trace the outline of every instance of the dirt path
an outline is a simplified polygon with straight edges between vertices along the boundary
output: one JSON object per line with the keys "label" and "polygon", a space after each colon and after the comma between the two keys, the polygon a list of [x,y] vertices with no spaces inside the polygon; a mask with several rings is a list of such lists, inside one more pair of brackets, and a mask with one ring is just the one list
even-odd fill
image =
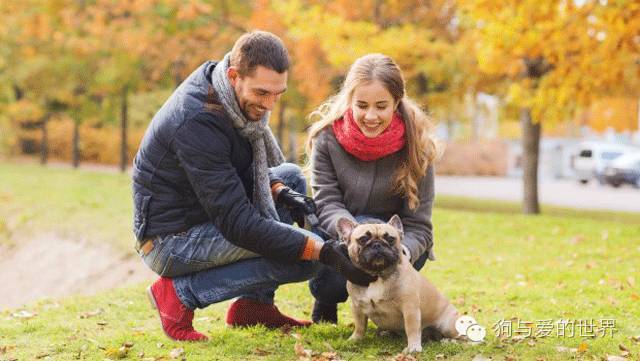
{"label": "dirt path", "polygon": [[118,286],[152,280],[156,277],[134,253],[124,255],[107,246],[98,246],[87,243],[62,239],[53,234],[46,234],[19,242],[14,248],[0,247],[0,283],[3,289],[0,299],[0,310],[8,308],[18,308],[25,304],[43,298],[56,298],[76,294],[88,295]]}

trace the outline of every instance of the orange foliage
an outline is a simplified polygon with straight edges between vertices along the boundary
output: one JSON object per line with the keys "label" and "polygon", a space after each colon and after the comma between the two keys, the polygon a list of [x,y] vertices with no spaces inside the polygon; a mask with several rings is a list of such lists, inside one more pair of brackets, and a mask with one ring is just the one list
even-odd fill
{"label": "orange foliage", "polygon": [[584,116],[582,121],[596,131],[602,132],[611,127],[617,131],[633,131],[638,130],[638,116],[639,112],[638,105],[639,100],[634,98],[608,98],[606,99],[598,100],[594,102]]}

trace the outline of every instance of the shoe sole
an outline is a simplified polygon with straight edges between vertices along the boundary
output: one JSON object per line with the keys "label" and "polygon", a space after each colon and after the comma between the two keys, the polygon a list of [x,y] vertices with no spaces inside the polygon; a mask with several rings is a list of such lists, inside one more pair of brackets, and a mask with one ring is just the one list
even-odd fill
{"label": "shoe sole", "polygon": [[156,301],[151,289],[151,286],[148,286],[146,290],[149,301],[151,304],[152,308],[157,310],[161,323],[161,330],[162,328],[164,334],[170,339],[174,341],[183,342],[199,342],[208,341],[208,337],[203,340],[179,340],[174,338],[167,333],[162,325],[162,317]]}

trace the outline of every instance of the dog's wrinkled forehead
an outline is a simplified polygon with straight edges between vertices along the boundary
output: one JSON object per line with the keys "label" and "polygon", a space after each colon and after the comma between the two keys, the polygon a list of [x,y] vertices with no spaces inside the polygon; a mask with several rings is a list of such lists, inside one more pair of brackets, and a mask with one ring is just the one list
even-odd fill
{"label": "dog's wrinkled forehead", "polygon": [[378,239],[384,240],[388,242],[393,241],[399,238],[399,234],[397,229],[389,224],[385,223],[381,223],[379,224],[361,224],[356,227],[351,234],[351,238],[360,241],[367,241],[371,240]]}

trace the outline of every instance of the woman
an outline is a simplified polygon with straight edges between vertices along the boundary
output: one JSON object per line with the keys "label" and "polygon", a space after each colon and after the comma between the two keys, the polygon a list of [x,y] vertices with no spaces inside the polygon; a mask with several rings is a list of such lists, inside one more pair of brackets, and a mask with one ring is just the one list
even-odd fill
{"label": "woman", "polygon": [[[433,162],[439,152],[431,132],[433,126],[431,121],[419,107],[405,95],[405,84],[400,69],[390,57],[380,54],[369,54],[358,59],[352,66],[339,93],[313,112],[309,118],[318,119],[311,127],[306,151],[310,156],[311,180],[322,232],[336,239],[336,221],[344,216],[358,221],[373,217],[386,221],[395,213],[401,217],[405,232],[403,244],[410,253],[415,269],[421,269],[428,258],[434,261],[431,215],[434,192]],[[327,269],[310,282],[310,289],[316,299],[312,317],[315,322],[337,322],[337,303],[347,301],[346,280],[334,271]]]}

